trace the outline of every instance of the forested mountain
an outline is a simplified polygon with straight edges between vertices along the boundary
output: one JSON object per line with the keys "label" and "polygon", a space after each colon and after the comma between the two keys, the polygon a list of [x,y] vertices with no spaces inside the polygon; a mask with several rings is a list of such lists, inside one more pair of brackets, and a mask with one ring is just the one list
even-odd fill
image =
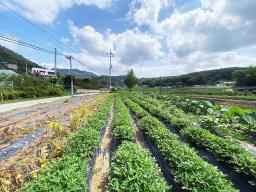
{"label": "forested mountain", "polygon": [[[111,79],[112,83],[110,83],[114,86],[118,86],[117,87],[125,85],[124,84],[124,80],[125,76],[112,76]],[[92,80],[100,83],[106,86],[107,85],[109,84],[109,76],[105,75],[100,75],[102,76],[99,76],[92,78]]]}
{"label": "forested mountain", "polygon": [[238,86],[256,86],[256,67],[249,67],[244,69],[238,70],[232,73],[232,78],[237,81],[236,82]]}
{"label": "forested mountain", "polygon": [[[93,77],[97,76],[97,75],[91,72],[83,71],[82,71],[78,69],[73,69],[72,72],[74,76],[78,79],[88,78],[89,77]],[[70,69],[57,69],[57,71],[60,75],[64,76],[62,75],[70,75]]]}
{"label": "forested mountain", "polygon": [[165,77],[159,78],[144,78],[140,79],[140,83],[141,85],[154,86],[182,86],[203,85],[212,85],[216,84],[220,81],[232,81],[232,73],[238,70],[242,70],[245,68],[234,67],[230,67],[232,68],[225,68],[212,70],[196,72],[186,74],[178,76]]}
{"label": "forested mountain", "polygon": [[[15,64],[19,67],[18,68],[16,72],[20,74],[25,74],[26,70],[26,63],[29,71],[33,68],[31,67],[42,67],[40,66],[34,62],[31,61],[27,59],[15,52],[0,45],[0,63],[2,62],[6,62],[11,64]],[[5,69],[7,67],[2,64],[0,64],[0,68]]]}

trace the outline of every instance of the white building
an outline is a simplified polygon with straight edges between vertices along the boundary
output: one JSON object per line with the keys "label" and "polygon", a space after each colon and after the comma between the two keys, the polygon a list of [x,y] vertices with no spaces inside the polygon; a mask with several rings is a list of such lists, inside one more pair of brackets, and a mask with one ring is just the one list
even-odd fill
{"label": "white building", "polygon": [[50,77],[55,77],[55,71],[50,69],[40,68],[35,68],[33,67],[31,71],[31,74],[34,76]]}

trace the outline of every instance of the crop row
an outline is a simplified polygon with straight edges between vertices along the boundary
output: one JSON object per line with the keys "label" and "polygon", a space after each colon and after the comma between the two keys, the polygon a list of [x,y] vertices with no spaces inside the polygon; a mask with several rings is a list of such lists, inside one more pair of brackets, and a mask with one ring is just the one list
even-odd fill
{"label": "crop row", "polygon": [[[175,181],[179,183],[182,189],[190,191],[237,191],[233,186],[231,182],[225,178],[224,174],[215,167],[205,161],[197,155],[196,151],[180,141],[175,134],[172,134],[158,119],[151,116],[146,113],[143,113],[147,115],[139,117],[139,126],[144,132],[154,143],[162,154],[169,165],[171,169],[171,173],[173,174]],[[129,99],[125,98],[126,103],[137,116],[137,110],[141,116],[143,110],[140,106]]]}
{"label": "crop row", "polygon": [[[256,160],[250,153],[246,151],[236,143],[228,139],[224,138],[218,136],[213,134],[209,131],[199,127],[193,127],[189,122],[188,124],[187,120],[182,123],[178,123],[178,130],[182,130],[181,132],[187,139],[193,143],[197,144],[199,146],[204,148],[213,154],[221,160],[224,161],[233,166],[234,170],[246,176],[250,179],[256,181]],[[178,118],[170,112],[163,109],[158,108],[157,106],[153,105],[145,100],[135,99],[137,102],[148,110],[153,114],[170,123],[176,128],[177,124],[174,120],[173,124],[172,120]],[[183,118],[179,117],[180,121],[183,121]]]}
{"label": "crop row", "polygon": [[110,96],[100,107],[98,111],[87,121],[83,121],[83,127],[74,133],[69,137],[67,145],[62,156],[62,157],[52,160],[46,168],[42,168],[37,178],[28,183],[21,191],[39,191],[86,191],[87,187],[85,180],[85,173],[88,174],[88,160],[93,157],[95,150],[98,146],[100,142],[100,133],[101,129],[105,126],[106,122],[112,102],[112,98]]}
{"label": "crop row", "polygon": [[179,97],[169,97],[164,95],[150,94],[155,97],[160,98],[170,104],[174,105],[182,109],[187,112],[189,112],[198,115],[203,115],[201,118],[200,123],[205,125],[205,122],[210,124],[209,128],[212,131],[219,132],[226,135],[229,135],[238,139],[247,141],[255,144],[256,130],[256,113],[251,111],[251,110],[239,108],[240,107],[234,106],[228,107],[216,104],[215,105],[208,101],[199,101],[191,99],[186,99]]}
{"label": "crop row", "polygon": [[251,184],[256,185],[256,159],[249,153],[242,148],[237,144],[230,140],[217,136],[213,134],[207,130],[201,128],[195,127],[191,127],[183,130],[182,133],[185,137],[198,146],[205,148],[207,150],[223,161],[227,162],[233,166],[234,170],[248,177],[248,178],[251,182]]}
{"label": "crop row", "polygon": [[118,142],[118,148],[113,157],[111,165],[110,170],[109,182],[107,187],[107,191],[154,191],[159,192],[163,191],[168,191],[169,189],[168,185],[160,175],[160,170],[154,159],[151,155],[149,151],[140,147],[136,144],[129,142],[134,140],[135,134],[135,129],[133,128],[131,116],[129,111],[119,96],[117,95],[115,105],[115,110],[112,127],[113,136]]}
{"label": "crop row", "polygon": [[123,141],[130,141],[134,140],[135,136],[135,131],[132,125],[131,117],[129,111],[119,96],[116,97],[115,106],[115,110],[112,127],[112,134],[115,140],[119,143],[120,143]]}
{"label": "crop row", "polygon": [[169,187],[162,177],[160,175],[160,170],[156,163],[154,158],[151,157],[151,153],[147,150],[142,148],[136,144],[130,142],[124,141],[118,148],[115,154],[112,159],[112,162],[110,170],[110,180],[108,184],[107,191],[111,192],[124,191],[137,191],[158,192],[162,192],[169,191]]}
{"label": "crop row", "polygon": [[174,113],[170,113],[169,110],[166,110],[162,108],[160,108],[156,105],[155,105],[150,102],[148,102],[144,97],[144,99],[136,97],[131,97],[131,99],[140,105],[144,108],[151,114],[159,118],[163,121],[172,125],[177,129],[180,130],[192,125],[193,124],[184,117],[181,114],[177,115]]}

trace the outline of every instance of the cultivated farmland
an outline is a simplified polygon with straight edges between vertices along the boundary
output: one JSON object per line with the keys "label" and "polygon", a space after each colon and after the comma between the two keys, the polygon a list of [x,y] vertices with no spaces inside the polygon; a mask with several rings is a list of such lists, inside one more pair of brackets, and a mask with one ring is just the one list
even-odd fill
{"label": "cultivated farmland", "polygon": [[[25,192],[36,191],[148,191],[156,192],[169,191],[255,191],[256,180],[255,125],[252,111],[241,109],[239,113],[220,105],[216,105],[208,101],[198,101],[177,97],[167,96],[154,92],[150,93],[134,92],[122,92],[120,93],[104,94],[91,98],[78,107],[69,112],[68,122],[64,127],[58,120],[54,119],[48,122],[47,141],[37,144],[32,151],[25,153],[33,162],[30,167],[30,162],[26,156],[17,156],[14,163],[7,159],[1,167],[1,191],[21,191]],[[23,138],[22,134],[16,138]],[[11,169],[16,166],[16,170]]]}

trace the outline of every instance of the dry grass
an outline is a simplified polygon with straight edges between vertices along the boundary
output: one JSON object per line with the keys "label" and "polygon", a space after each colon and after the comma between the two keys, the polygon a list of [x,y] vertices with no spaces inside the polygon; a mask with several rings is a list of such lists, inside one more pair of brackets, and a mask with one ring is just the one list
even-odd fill
{"label": "dry grass", "polygon": [[[35,140],[27,146],[19,151],[6,161],[1,162],[0,169],[0,191],[7,192],[13,192],[17,191],[27,182],[37,176],[39,169],[43,167],[47,167],[48,162],[53,158],[60,156],[66,143],[69,133],[80,127],[75,128],[70,126],[70,124],[65,125],[57,123],[58,126],[53,129],[49,129],[39,138]],[[77,107],[76,107],[71,110],[63,112],[62,115],[66,115],[70,116],[70,123],[78,120],[73,118],[78,111],[83,111],[82,115],[84,115],[83,118],[91,116],[99,107],[100,103],[104,101],[105,97],[104,95],[100,95],[85,101]],[[58,122],[58,118],[54,118],[53,120],[49,121],[44,121],[44,126],[46,126],[53,122]],[[28,131],[24,130],[25,134]],[[88,111],[88,113],[85,112]]]}

